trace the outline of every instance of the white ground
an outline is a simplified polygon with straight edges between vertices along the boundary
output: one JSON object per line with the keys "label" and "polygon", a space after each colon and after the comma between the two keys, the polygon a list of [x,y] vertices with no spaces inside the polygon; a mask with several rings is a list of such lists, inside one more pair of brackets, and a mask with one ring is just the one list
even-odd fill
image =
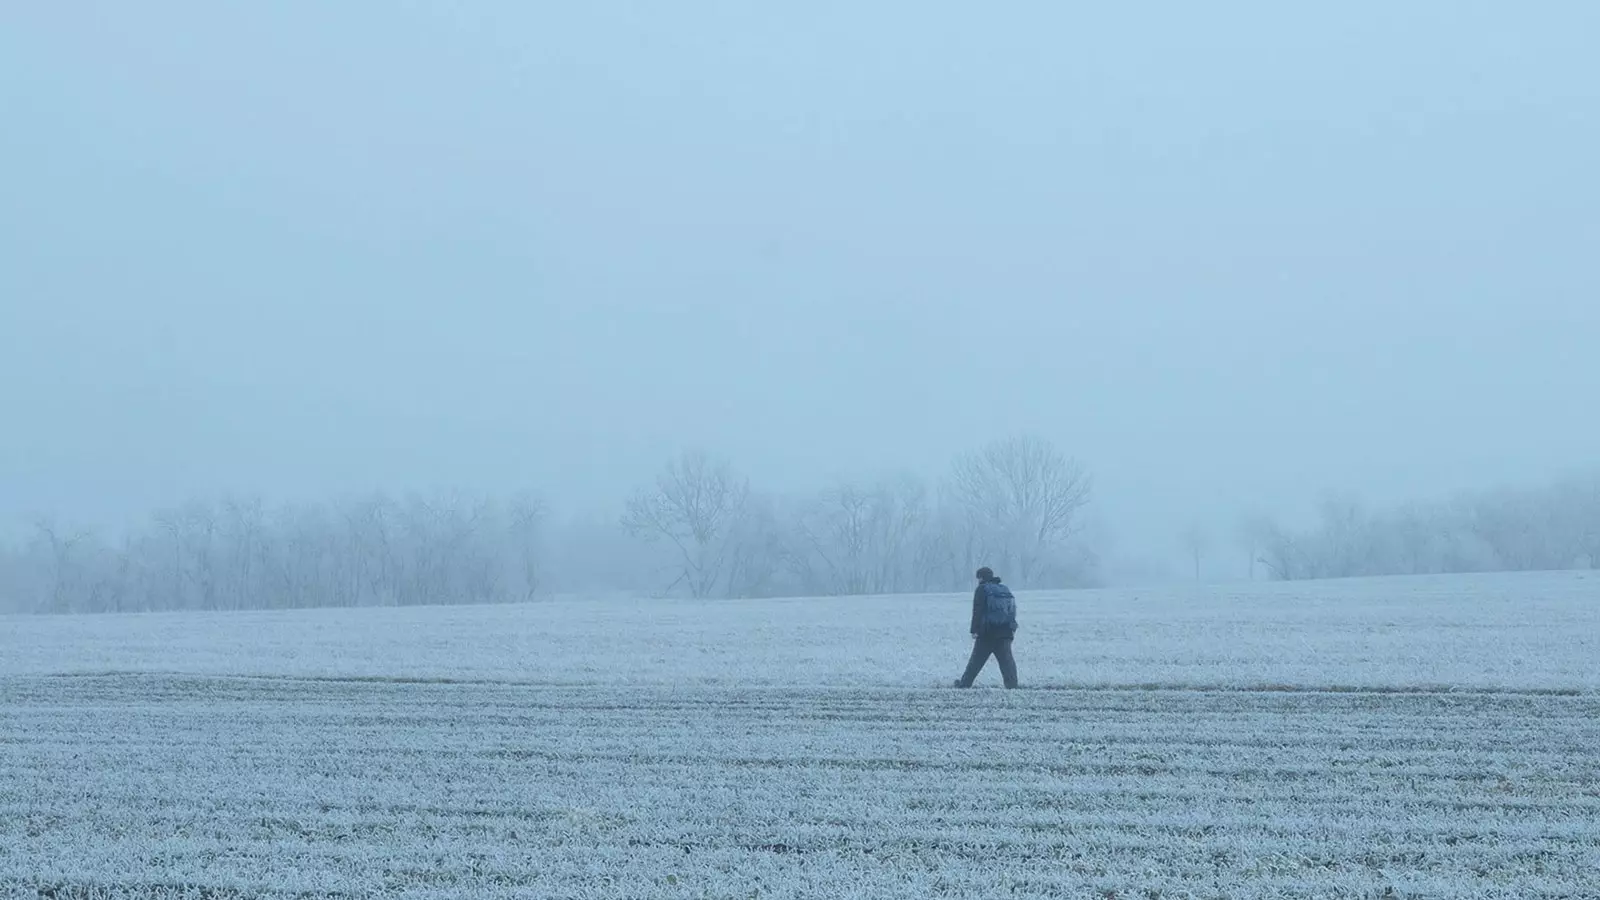
{"label": "white ground", "polygon": [[1600,897],[1600,578],[1575,573],[1262,586],[1245,589],[1024,595],[1017,653],[1026,691],[948,689],[965,658],[967,599],[962,596],[705,603],[564,600],[513,607],[0,619],[0,896],[49,897],[1032,897]]}

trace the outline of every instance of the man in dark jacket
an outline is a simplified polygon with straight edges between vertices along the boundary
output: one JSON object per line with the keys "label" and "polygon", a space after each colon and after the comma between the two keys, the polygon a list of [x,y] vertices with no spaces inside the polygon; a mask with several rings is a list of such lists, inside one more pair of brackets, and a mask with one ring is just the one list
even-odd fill
{"label": "man in dark jacket", "polygon": [[976,571],[978,584],[974,593],[971,626],[974,645],[965,674],[954,683],[957,688],[969,688],[992,654],[997,659],[1006,689],[1015,688],[1018,682],[1016,667],[1012,651],[1012,644],[1017,627],[1014,600],[1009,590],[988,566]]}

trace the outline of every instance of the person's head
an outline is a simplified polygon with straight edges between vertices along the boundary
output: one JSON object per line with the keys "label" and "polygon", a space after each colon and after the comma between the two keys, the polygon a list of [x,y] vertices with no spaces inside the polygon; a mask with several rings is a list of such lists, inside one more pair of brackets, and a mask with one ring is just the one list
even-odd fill
{"label": "person's head", "polygon": [[994,571],[989,567],[985,566],[978,569],[975,574],[977,579],[980,583],[985,583],[997,580]]}

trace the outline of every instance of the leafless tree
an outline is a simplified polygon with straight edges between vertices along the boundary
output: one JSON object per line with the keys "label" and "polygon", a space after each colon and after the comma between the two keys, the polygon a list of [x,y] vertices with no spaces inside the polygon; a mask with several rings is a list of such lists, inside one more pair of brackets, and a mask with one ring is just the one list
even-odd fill
{"label": "leafless tree", "polygon": [[1204,555],[1210,548],[1210,535],[1204,527],[1197,522],[1185,528],[1181,536],[1183,546],[1192,563],[1194,578],[1197,582],[1201,580],[1202,560]]}
{"label": "leafless tree", "polygon": [[342,536],[344,561],[340,567],[344,584],[340,589],[346,598],[344,602],[357,605],[391,605],[398,602],[398,564],[394,533],[399,517],[395,504],[386,495],[376,494],[344,501],[336,506],[335,516],[342,525]]}
{"label": "leafless tree", "polygon": [[770,597],[780,590],[779,577],[782,573],[783,563],[790,555],[774,504],[770,498],[752,492],[747,498],[741,513],[733,520],[727,539],[727,573],[723,581],[722,594],[727,597]]}
{"label": "leafless tree", "polygon": [[996,441],[957,459],[949,486],[950,498],[963,513],[964,532],[960,540],[970,565],[980,556],[1010,568],[1022,582],[1032,581],[1065,551],[1068,540],[1074,535],[1081,510],[1091,501],[1092,481],[1080,464],[1041,437],[1019,436]]}
{"label": "leafless tree", "polygon": [[84,576],[83,551],[90,538],[89,532],[78,529],[64,529],[45,517],[35,520],[36,539],[46,550],[48,588],[42,609],[51,612],[69,612],[79,595]]}
{"label": "leafless tree", "polygon": [[531,599],[539,589],[541,580],[540,563],[540,541],[544,522],[548,515],[548,508],[536,495],[525,492],[513,497],[508,506],[508,539],[511,545],[508,549],[516,573],[519,577],[519,598],[525,600]]}
{"label": "leafless tree", "polygon": [[1269,516],[1259,513],[1251,513],[1241,517],[1235,533],[1240,547],[1247,551],[1249,564],[1249,576],[1253,581],[1256,576],[1256,566],[1267,568],[1267,578],[1274,580],[1290,580],[1296,577],[1294,561],[1297,552],[1292,537]]}
{"label": "leafless tree", "polygon": [[682,586],[695,598],[712,597],[724,581],[731,553],[736,549],[737,530],[747,510],[750,493],[748,481],[736,472],[730,463],[701,451],[689,451],[668,463],[652,485],[638,490],[628,502],[621,523],[627,533],[645,542],[666,541],[675,551],[676,576],[667,588],[668,593]]}
{"label": "leafless tree", "polygon": [[1256,567],[1259,561],[1262,530],[1258,524],[1262,518],[1254,515],[1240,516],[1233,530],[1233,536],[1237,547],[1243,550],[1247,557],[1247,577],[1253,581],[1256,577]]}
{"label": "leafless tree", "polygon": [[802,586],[810,592],[833,594],[875,594],[904,590],[919,582],[917,556],[926,540],[930,517],[927,486],[912,476],[898,476],[867,485],[842,481],[801,505],[795,517],[796,546],[794,556],[800,570]]}
{"label": "leafless tree", "polygon": [[1581,535],[1581,543],[1587,564],[1592,569],[1600,570],[1600,475],[1585,479],[1579,480],[1572,490],[1579,509],[1576,517],[1578,530]]}

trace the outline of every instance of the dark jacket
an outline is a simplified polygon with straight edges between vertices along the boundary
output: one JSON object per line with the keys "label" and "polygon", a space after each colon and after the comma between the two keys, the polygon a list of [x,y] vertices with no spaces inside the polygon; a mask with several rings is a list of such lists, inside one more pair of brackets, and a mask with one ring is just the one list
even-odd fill
{"label": "dark jacket", "polygon": [[997,584],[1001,583],[1001,578],[995,577],[988,580],[977,587],[974,592],[971,625],[970,632],[974,635],[985,635],[997,637],[1014,637],[1015,628],[993,629],[986,632],[982,624],[983,615],[986,599],[983,584],[993,583]]}

